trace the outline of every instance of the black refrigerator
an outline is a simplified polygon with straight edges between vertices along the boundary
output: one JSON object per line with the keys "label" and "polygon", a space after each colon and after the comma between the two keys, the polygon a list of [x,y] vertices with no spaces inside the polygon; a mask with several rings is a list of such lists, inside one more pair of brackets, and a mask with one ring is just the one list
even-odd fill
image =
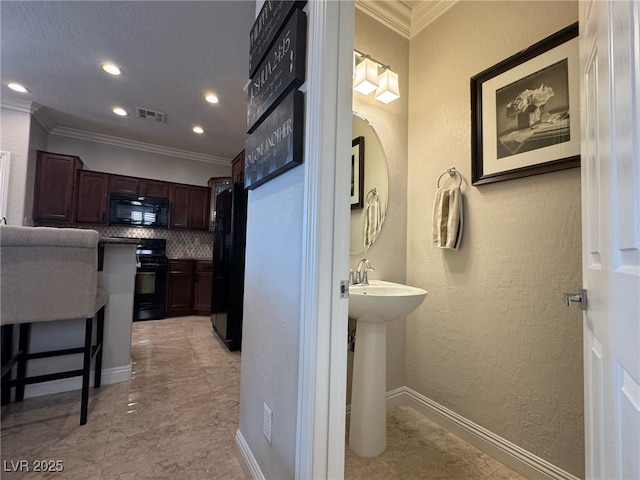
{"label": "black refrigerator", "polygon": [[241,349],[244,285],[246,230],[247,204],[247,193],[243,183],[234,183],[227,189],[216,195],[213,249],[212,313],[211,319],[214,330],[230,351]]}

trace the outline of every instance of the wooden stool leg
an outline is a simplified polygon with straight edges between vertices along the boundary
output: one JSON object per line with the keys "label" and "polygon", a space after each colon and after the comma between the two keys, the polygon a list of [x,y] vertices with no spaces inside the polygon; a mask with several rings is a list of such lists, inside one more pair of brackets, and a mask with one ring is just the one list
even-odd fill
{"label": "wooden stool leg", "polygon": [[[10,361],[13,355],[13,325],[3,325],[1,328],[1,346],[2,344],[1,362],[3,367]],[[1,404],[6,406],[10,401],[11,391],[11,387],[3,387],[1,393]],[[9,380],[11,379],[11,369],[3,376],[2,381]]]}
{"label": "wooden stool leg", "polygon": [[92,334],[93,318],[88,318],[86,321],[85,333],[84,356],[82,380],[81,408],[80,425],[83,425],[87,423],[88,400],[89,388],[92,341]]}
{"label": "wooden stool leg", "polygon": [[[25,379],[27,375],[27,361],[28,349],[30,340],[31,324],[26,323],[24,324],[20,324],[19,333],[19,350],[21,353],[17,363],[17,379]],[[23,401],[24,398],[25,384],[20,382],[16,387],[15,401],[18,402]]]}
{"label": "wooden stool leg", "polygon": [[103,351],[104,323],[105,307],[102,307],[97,314],[97,331],[96,335],[97,339],[97,346],[98,350],[96,356],[95,365],[95,369],[94,388],[100,388],[101,384],[102,357]]}

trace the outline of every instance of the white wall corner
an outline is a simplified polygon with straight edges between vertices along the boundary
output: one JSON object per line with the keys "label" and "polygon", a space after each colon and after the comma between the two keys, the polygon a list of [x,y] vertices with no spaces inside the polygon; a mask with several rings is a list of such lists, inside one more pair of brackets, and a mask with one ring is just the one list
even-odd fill
{"label": "white wall corner", "polygon": [[578,478],[528,451],[473,422],[408,387],[404,386],[387,392],[387,409],[402,406],[409,406],[425,417],[446,429],[468,443],[494,458],[513,470],[532,480],[578,480]]}

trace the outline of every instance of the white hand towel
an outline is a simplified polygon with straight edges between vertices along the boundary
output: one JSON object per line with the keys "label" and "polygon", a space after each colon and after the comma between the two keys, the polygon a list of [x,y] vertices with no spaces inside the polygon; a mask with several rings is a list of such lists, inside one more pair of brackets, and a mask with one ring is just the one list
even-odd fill
{"label": "white hand towel", "polygon": [[463,204],[462,193],[459,187],[449,189],[438,189],[435,196],[433,214],[432,220],[433,224],[433,245],[437,247],[456,250],[459,248],[461,240],[463,223]]}
{"label": "white hand towel", "polygon": [[365,251],[372,245],[380,232],[383,220],[378,195],[376,191],[371,191],[367,196],[366,205],[363,240]]}

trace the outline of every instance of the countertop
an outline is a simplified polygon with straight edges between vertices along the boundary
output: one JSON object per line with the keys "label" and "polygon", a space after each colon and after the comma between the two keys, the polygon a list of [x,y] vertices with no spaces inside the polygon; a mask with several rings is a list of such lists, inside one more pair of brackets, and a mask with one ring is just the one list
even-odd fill
{"label": "countertop", "polygon": [[99,245],[109,244],[132,245],[137,245],[141,240],[133,238],[111,237],[99,237]]}

